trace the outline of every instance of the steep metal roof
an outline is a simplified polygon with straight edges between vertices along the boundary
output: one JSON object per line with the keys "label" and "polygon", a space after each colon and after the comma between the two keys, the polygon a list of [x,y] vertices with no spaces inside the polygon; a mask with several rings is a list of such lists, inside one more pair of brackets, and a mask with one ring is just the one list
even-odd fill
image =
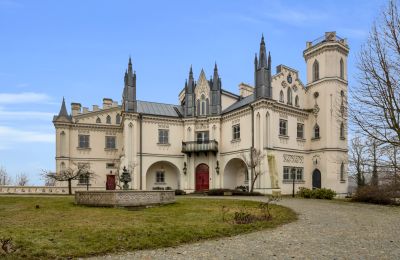
{"label": "steep metal roof", "polygon": [[137,112],[140,113],[146,114],[163,116],[176,117],[182,117],[183,111],[182,107],[178,105],[160,103],[143,101],[137,101]]}
{"label": "steep metal roof", "polygon": [[242,99],[237,102],[236,102],[222,111],[223,115],[225,113],[227,113],[240,108],[249,104],[255,100],[255,95],[253,94]]}

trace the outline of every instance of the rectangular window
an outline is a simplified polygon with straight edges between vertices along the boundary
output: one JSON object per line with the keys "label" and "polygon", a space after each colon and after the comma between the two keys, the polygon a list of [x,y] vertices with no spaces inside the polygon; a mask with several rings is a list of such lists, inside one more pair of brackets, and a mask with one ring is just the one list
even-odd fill
{"label": "rectangular window", "polygon": [[207,131],[203,131],[199,132],[196,132],[196,137],[197,143],[201,144],[202,143],[208,142],[209,140],[209,132]]}
{"label": "rectangular window", "polygon": [[106,163],[106,168],[115,168],[115,163]]}
{"label": "rectangular window", "polygon": [[304,139],[304,124],[298,123],[297,124],[297,138],[302,139]]}
{"label": "rectangular window", "polygon": [[159,129],[158,132],[158,143],[161,144],[168,144],[169,142],[168,138],[169,130],[165,129]]}
{"label": "rectangular window", "polygon": [[301,167],[296,167],[284,166],[283,169],[283,180],[286,181],[293,181],[293,177],[296,181],[303,181],[303,168]]}
{"label": "rectangular window", "polygon": [[240,139],[240,124],[238,124],[233,126],[232,127],[232,132],[233,136],[232,138],[233,140],[237,140]]}
{"label": "rectangular window", "polygon": [[157,171],[156,174],[156,183],[165,183],[165,172],[163,171]]}
{"label": "rectangular window", "polygon": [[106,136],[105,139],[106,144],[105,145],[106,149],[116,149],[116,137],[114,136]]}
{"label": "rectangular window", "polygon": [[87,135],[79,135],[79,148],[89,148],[89,137],[91,136]]}
{"label": "rectangular window", "polygon": [[283,136],[287,136],[287,120],[281,119],[280,118],[279,127],[279,135]]}
{"label": "rectangular window", "polygon": [[79,184],[87,184],[89,183],[89,179],[87,175],[80,175],[78,181]]}
{"label": "rectangular window", "polygon": [[88,163],[78,163],[78,165],[77,165],[80,170],[82,174],[80,175],[79,176],[78,180],[78,184],[88,184],[90,181],[88,175],[85,174],[90,170],[90,164]]}

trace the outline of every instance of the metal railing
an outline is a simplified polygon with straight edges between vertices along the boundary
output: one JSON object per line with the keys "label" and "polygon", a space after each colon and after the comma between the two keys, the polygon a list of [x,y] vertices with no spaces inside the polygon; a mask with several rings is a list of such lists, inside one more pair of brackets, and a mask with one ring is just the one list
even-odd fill
{"label": "metal railing", "polygon": [[196,141],[182,142],[182,151],[183,153],[198,152],[208,152],[206,151],[218,152],[218,142],[214,140],[205,140],[203,141]]}

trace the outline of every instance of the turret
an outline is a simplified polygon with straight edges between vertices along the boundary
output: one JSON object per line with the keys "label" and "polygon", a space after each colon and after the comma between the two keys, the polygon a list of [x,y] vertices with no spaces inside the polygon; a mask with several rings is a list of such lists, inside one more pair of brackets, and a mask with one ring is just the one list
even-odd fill
{"label": "turret", "polygon": [[211,89],[211,99],[210,110],[212,115],[219,115],[221,112],[221,90],[222,86],[220,76],[219,78],[218,70],[216,62],[215,64],[213,77],[210,81]]}
{"label": "turret", "polygon": [[126,112],[135,112],[137,111],[136,104],[136,74],[134,70],[133,72],[131,58],[129,58],[128,66],[128,70],[125,72],[124,79],[123,103],[123,110]]}
{"label": "turret", "polygon": [[62,104],[58,115],[53,117],[53,122],[58,121],[71,121],[71,116],[69,115],[68,114],[65,103],[65,100],[63,96]]}
{"label": "turret", "polygon": [[255,65],[255,92],[256,98],[272,98],[271,73],[271,57],[269,53],[267,57],[264,39],[264,36],[262,36],[260,45],[259,58],[257,60],[257,53],[254,61]]}
{"label": "turret", "polygon": [[195,86],[192,68],[192,65],[190,68],[188,81],[185,82],[185,100],[184,115],[185,117],[189,117],[194,116],[195,109],[194,106],[195,102],[194,101],[194,90]]}

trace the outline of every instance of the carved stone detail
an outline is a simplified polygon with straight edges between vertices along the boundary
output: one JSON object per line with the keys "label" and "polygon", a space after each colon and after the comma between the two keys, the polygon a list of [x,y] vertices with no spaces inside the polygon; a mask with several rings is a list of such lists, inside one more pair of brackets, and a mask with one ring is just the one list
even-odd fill
{"label": "carved stone detail", "polygon": [[293,155],[289,154],[283,154],[283,161],[287,163],[304,163],[304,156]]}

